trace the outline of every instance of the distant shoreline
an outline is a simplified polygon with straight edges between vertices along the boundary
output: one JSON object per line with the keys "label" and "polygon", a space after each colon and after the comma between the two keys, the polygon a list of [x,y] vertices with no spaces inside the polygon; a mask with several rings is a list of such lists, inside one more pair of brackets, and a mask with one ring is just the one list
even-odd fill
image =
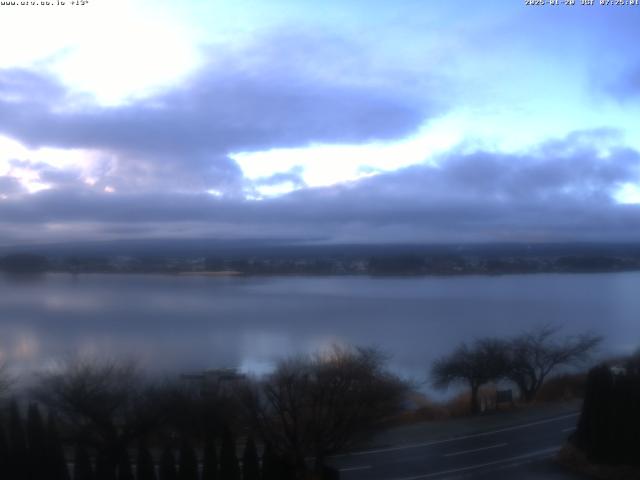
{"label": "distant shoreline", "polygon": [[35,272],[9,272],[0,270],[0,274],[23,276],[35,276],[47,274],[92,275],[152,275],[182,277],[200,277],[223,278],[249,277],[253,278],[262,277],[353,277],[380,278],[444,278],[467,277],[486,277],[544,275],[584,275],[625,273],[640,272],[640,268],[630,268],[628,269],[593,270],[546,270],[524,271],[485,272],[475,271],[453,272],[394,273],[346,272],[337,273],[303,272],[253,272],[231,271],[167,271],[95,270],[74,271],[70,270],[46,270]]}
{"label": "distant shoreline", "polygon": [[103,273],[136,274],[141,273],[207,277],[326,276],[413,277],[443,277],[477,275],[490,276],[547,273],[608,273],[640,270],[640,244],[619,246],[605,246],[555,245],[498,247],[494,246],[440,249],[423,247],[379,246],[375,248],[363,246],[284,248],[250,251],[229,251],[198,255],[195,251],[172,255],[148,254],[66,256],[31,253],[12,253],[0,258],[0,270],[11,273],[68,272],[72,274],[87,273]]}
{"label": "distant shoreline", "polygon": [[242,272],[238,271],[228,271],[181,271],[176,273],[177,275],[182,276],[207,276],[216,277],[233,276],[237,276],[246,275]]}

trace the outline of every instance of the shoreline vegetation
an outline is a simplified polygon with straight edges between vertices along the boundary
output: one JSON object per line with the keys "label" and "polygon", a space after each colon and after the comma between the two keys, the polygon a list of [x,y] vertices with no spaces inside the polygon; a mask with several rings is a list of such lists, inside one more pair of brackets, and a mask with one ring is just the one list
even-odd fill
{"label": "shoreline vegetation", "polygon": [[219,277],[238,276],[244,273],[237,271],[221,270],[223,271],[185,271],[177,272],[177,275],[184,276],[198,276]]}
{"label": "shoreline vegetation", "polygon": [[159,253],[94,253],[72,254],[28,252],[9,253],[0,257],[0,270],[9,273],[136,273],[218,277],[245,276],[359,276],[382,277],[435,277],[481,275],[485,276],[546,273],[610,273],[640,271],[640,246],[629,245],[622,247],[592,247],[570,251],[563,247],[550,247],[491,249],[442,249],[387,247],[337,248],[301,249],[280,249],[269,251],[253,250],[207,254],[203,252]]}
{"label": "shoreline vegetation", "polygon": [[[223,478],[240,480],[239,469],[251,464],[262,471],[262,479],[294,480],[334,480],[336,472],[327,465],[327,459],[376,439],[374,435],[416,424],[434,425],[433,435],[444,434],[435,426],[447,427],[441,421],[484,417],[488,423],[504,421],[490,414],[511,412],[506,418],[537,413],[531,406],[570,402],[585,395],[585,374],[562,374],[563,367],[585,367],[600,338],[587,334],[576,337],[562,337],[556,327],[543,327],[508,338],[485,338],[459,347],[432,364],[431,380],[437,384],[459,383],[469,388],[446,405],[423,401],[421,406],[415,399],[415,385],[388,370],[388,357],[378,349],[335,345],[324,351],[282,358],[271,373],[252,377],[227,369],[210,370],[199,374],[156,380],[145,374],[135,362],[74,359],[43,375],[23,394],[11,399],[11,381],[0,382],[0,438],[8,438],[11,452],[19,450],[25,454],[5,456],[11,473],[27,471],[41,451],[44,431],[42,411],[49,413],[47,427],[54,439],[49,442],[56,454],[50,466],[66,464],[74,448],[73,462],[84,464],[91,478],[120,478],[131,469],[132,453],[143,454],[152,465],[159,460],[159,469],[180,470],[197,464],[200,457]],[[495,385],[506,380],[519,394],[500,407]],[[542,370],[523,379],[521,372],[539,364]],[[68,478],[64,470],[55,480]],[[246,480],[260,477],[243,473]],[[0,368],[0,381],[8,372]],[[237,453],[244,451],[242,463]],[[560,375],[548,375],[557,370]]]}

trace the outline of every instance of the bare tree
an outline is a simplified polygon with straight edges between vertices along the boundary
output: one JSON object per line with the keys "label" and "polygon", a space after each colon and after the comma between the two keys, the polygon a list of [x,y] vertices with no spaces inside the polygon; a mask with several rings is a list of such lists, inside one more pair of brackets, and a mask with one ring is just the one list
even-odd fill
{"label": "bare tree", "polygon": [[398,411],[401,407],[408,387],[405,383],[384,369],[385,359],[377,350],[334,347],[330,352],[311,356],[301,356],[281,361],[273,374],[248,390],[245,398],[254,426],[265,442],[287,457],[301,476],[306,470],[305,458],[314,457],[317,471],[323,467],[326,456],[341,451],[360,439],[362,434],[372,428],[382,419]]}
{"label": "bare tree", "polygon": [[34,392],[37,398],[55,412],[74,437],[75,441],[85,445],[92,446],[101,452],[112,467],[116,465],[127,446],[131,441],[145,435],[157,426],[160,421],[162,413],[154,404],[152,387],[144,381],[135,364],[131,362],[100,362],[81,360],[69,362],[61,371],[46,374]]}
{"label": "bare tree", "polygon": [[508,362],[506,342],[497,339],[486,338],[477,340],[470,346],[465,343],[461,344],[454,352],[437,360],[432,367],[431,374],[434,385],[438,388],[445,388],[454,383],[464,383],[468,385],[471,392],[470,409],[472,414],[479,413],[478,393],[481,386],[491,381],[498,380],[506,375]]}
{"label": "bare tree", "polygon": [[516,384],[520,391],[521,399],[527,402],[533,401],[537,393],[550,373],[559,367],[579,364],[587,360],[602,340],[601,336],[589,333],[573,337],[558,338],[559,326],[545,325],[515,337],[509,343],[509,365],[507,377]]}
{"label": "bare tree", "polygon": [[6,363],[2,363],[0,366],[0,399],[2,399],[9,391],[11,387],[12,383],[12,379],[8,371]]}
{"label": "bare tree", "polygon": [[627,360],[626,365],[627,371],[631,374],[640,376],[640,349],[634,352],[631,357]]}

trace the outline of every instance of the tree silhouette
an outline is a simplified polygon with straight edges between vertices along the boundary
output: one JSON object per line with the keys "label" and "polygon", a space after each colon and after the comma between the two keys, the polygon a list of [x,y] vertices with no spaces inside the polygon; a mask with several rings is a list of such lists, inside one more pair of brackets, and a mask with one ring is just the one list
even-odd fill
{"label": "tree silhouette", "polygon": [[0,363],[0,400],[3,399],[4,395],[9,391],[12,383],[12,379],[7,370],[6,363]]}
{"label": "tree silhouette", "polygon": [[159,480],[178,480],[178,475],[177,473],[175,459],[173,451],[169,445],[163,451],[161,457],[160,463]]}
{"label": "tree silhouette", "polygon": [[[613,367],[605,364],[592,368],[588,374],[583,405],[577,428],[570,440],[580,449],[584,451],[591,462],[598,464],[640,466],[640,456],[638,456],[638,445],[640,418],[638,407],[640,403],[640,373],[638,359],[622,364],[618,364]],[[630,469],[631,476],[624,478],[637,478]]]}
{"label": "tree silhouette", "polygon": [[276,463],[275,454],[271,445],[267,443],[264,448],[261,462],[262,466],[261,471],[262,480],[275,480],[279,479]]}
{"label": "tree silhouette", "polygon": [[47,462],[47,436],[43,419],[37,404],[30,404],[28,409],[27,418],[27,434],[28,446],[29,468],[31,479],[37,479],[46,478],[49,474]]}
{"label": "tree silhouette", "polygon": [[3,425],[2,418],[0,418],[0,472],[5,472],[5,474],[9,475],[9,454],[10,456],[9,447],[7,442]]}
{"label": "tree silhouette", "polygon": [[560,366],[580,363],[586,360],[594,350],[602,342],[602,337],[589,333],[574,337],[556,338],[560,328],[549,325],[545,325],[515,337],[508,344],[509,362],[507,377],[515,383],[519,388],[521,399],[527,402],[533,401],[548,375]]}
{"label": "tree silhouette", "polygon": [[242,470],[242,476],[243,480],[260,480],[260,469],[258,456],[256,446],[252,436],[249,436],[246,443],[243,455]]}
{"label": "tree silhouette", "polygon": [[248,386],[243,397],[255,430],[266,443],[270,444],[277,456],[285,458],[293,465],[298,476],[306,475],[308,457],[314,458],[316,472],[320,473],[326,457],[354,444],[368,434],[381,419],[393,414],[402,409],[406,386],[399,378],[386,370],[384,354],[374,349],[350,348],[335,346],[329,350],[315,355],[299,356],[281,361],[273,373],[264,380]]}
{"label": "tree silhouette", "polygon": [[49,458],[48,465],[49,469],[48,478],[50,480],[69,480],[69,474],[63,446],[62,442],[58,433],[57,425],[55,417],[53,413],[50,411],[47,420],[47,450]]}
{"label": "tree silhouette", "polygon": [[137,461],[136,480],[156,480],[155,468],[154,465],[153,458],[149,450],[145,441],[141,440],[138,446]]}
{"label": "tree silhouette", "polygon": [[118,465],[118,474],[117,476],[118,480],[134,480],[134,477],[131,465],[130,457],[127,449],[124,449],[120,456],[120,459]]}
{"label": "tree silhouette", "polygon": [[[281,480],[294,480],[299,477],[299,471],[294,463],[288,459],[286,456],[280,455],[275,456],[276,467],[275,471],[277,471],[279,476],[278,478]],[[317,472],[316,471],[315,476],[322,475]]]}
{"label": "tree silhouette", "polygon": [[506,343],[500,340],[491,338],[478,339],[470,346],[464,343],[459,346],[452,354],[442,357],[434,363],[431,373],[436,388],[445,388],[454,383],[459,382],[466,383],[471,390],[470,409],[473,414],[480,412],[478,400],[479,388],[490,381],[494,381],[506,376],[508,364],[507,349]]}
{"label": "tree silhouette", "polygon": [[202,480],[218,480],[219,478],[218,472],[219,472],[215,441],[211,434],[207,434],[205,440],[203,464]]}
{"label": "tree silhouette", "polygon": [[99,452],[97,456],[96,463],[96,480],[116,480],[116,468],[113,462],[113,459],[111,455],[108,455],[104,452]]}
{"label": "tree silhouette", "polygon": [[73,476],[74,480],[94,480],[94,474],[89,454],[85,447],[81,444],[77,444],[75,448],[74,459],[74,474]]}
{"label": "tree silhouette", "polygon": [[129,361],[111,362],[99,362],[81,359],[69,362],[63,370],[45,375],[39,387],[36,391],[38,399],[58,413],[64,421],[69,435],[95,447],[105,458],[101,465],[115,468],[119,461],[121,453],[132,442],[144,436],[160,424],[163,406],[153,400],[154,391],[151,385],[145,381],[136,365]]}
{"label": "tree silhouette", "polygon": [[9,416],[9,465],[7,477],[17,480],[26,480],[28,477],[28,450],[24,428],[18,405],[16,401],[12,400],[10,405]]}
{"label": "tree silhouette", "polygon": [[220,456],[220,475],[223,480],[240,480],[240,471],[238,463],[238,459],[236,453],[236,446],[235,439],[231,431],[228,427],[224,427]]}
{"label": "tree silhouette", "polygon": [[198,461],[196,453],[192,444],[187,438],[183,438],[181,443],[179,463],[179,471],[178,476],[179,480],[198,480]]}

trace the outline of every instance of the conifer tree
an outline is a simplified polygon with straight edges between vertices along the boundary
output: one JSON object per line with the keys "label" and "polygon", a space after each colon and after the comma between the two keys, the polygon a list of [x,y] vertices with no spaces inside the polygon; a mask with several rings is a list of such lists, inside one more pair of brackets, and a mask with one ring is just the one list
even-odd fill
{"label": "conifer tree", "polygon": [[243,455],[242,470],[243,475],[242,476],[243,480],[260,480],[260,474],[259,461],[256,446],[253,437],[249,436],[246,443]]}
{"label": "conifer tree", "polygon": [[159,478],[159,480],[178,480],[176,468],[175,459],[173,452],[170,446],[167,446],[164,450],[161,456]]}
{"label": "conifer tree", "polygon": [[137,465],[136,476],[137,480],[156,480],[155,467],[153,459],[145,441],[141,441],[138,446]]}
{"label": "conifer tree", "polygon": [[108,456],[103,452],[99,452],[96,461],[96,480],[116,480],[116,470],[115,466],[109,456]]}
{"label": "conifer tree", "polygon": [[75,448],[74,457],[74,474],[73,476],[74,480],[94,480],[94,474],[92,466],[90,457],[88,451],[81,444],[77,444]]}
{"label": "conifer tree", "polygon": [[261,474],[262,480],[279,480],[279,473],[277,469],[277,459],[273,450],[273,449],[269,443],[266,443],[263,452],[262,458],[262,462]]}
{"label": "conifer tree", "polygon": [[47,465],[48,471],[47,480],[69,480],[69,474],[63,445],[59,435],[55,418],[52,412],[49,412],[47,423],[46,434],[47,454],[48,458]]}
{"label": "conifer tree", "polygon": [[198,480],[198,462],[196,453],[192,444],[185,438],[183,438],[180,449],[179,468],[179,472],[178,476],[179,480]]}
{"label": "conifer tree", "polygon": [[220,475],[223,480],[240,480],[240,472],[237,455],[236,454],[236,446],[234,437],[231,431],[228,427],[224,427],[220,456]]}
{"label": "conifer tree", "polygon": [[278,480],[293,480],[298,477],[296,477],[296,470],[294,464],[290,460],[283,456],[277,456],[277,470],[279,473]]}
{"label": "conifer tree", "polygon": [[215,441],[212,435],[207,434],[205,441],[203,463],[202,480],[219,480],[219,469]]}
{"label": "conifer tree", "polygon": [[28,457],[28,462],[30,477],[33,480],[45,479],[48,475],[47,456],[47,436],[42,416],[38,407],[36,404],[30,404],[28,409],[27,418],[27,431]]}
{"label": "conifer tree", "polygon": [[0,472],[3,472],[4,474],[8,474],[9,451],[9,447],[7,442],[3,425],[2,418],[0,418]]}
{"label": "conifer tree", "polygon": [[118,465],[118,469],[117,480],[135,480],[134,477],[131,465],[130,457],[127,449],[125,448],[121,454],[119,460]]}
{"label": "conifer tree", "polygon": [[28,454],[26,438],[22,419],[17,402],[13,400],[10,405],[9,430],[8,434],[9,446],[9,463],[8,467],[7,478],[11,478],[15,480],[27,480],[29,475],[28,466]]}

